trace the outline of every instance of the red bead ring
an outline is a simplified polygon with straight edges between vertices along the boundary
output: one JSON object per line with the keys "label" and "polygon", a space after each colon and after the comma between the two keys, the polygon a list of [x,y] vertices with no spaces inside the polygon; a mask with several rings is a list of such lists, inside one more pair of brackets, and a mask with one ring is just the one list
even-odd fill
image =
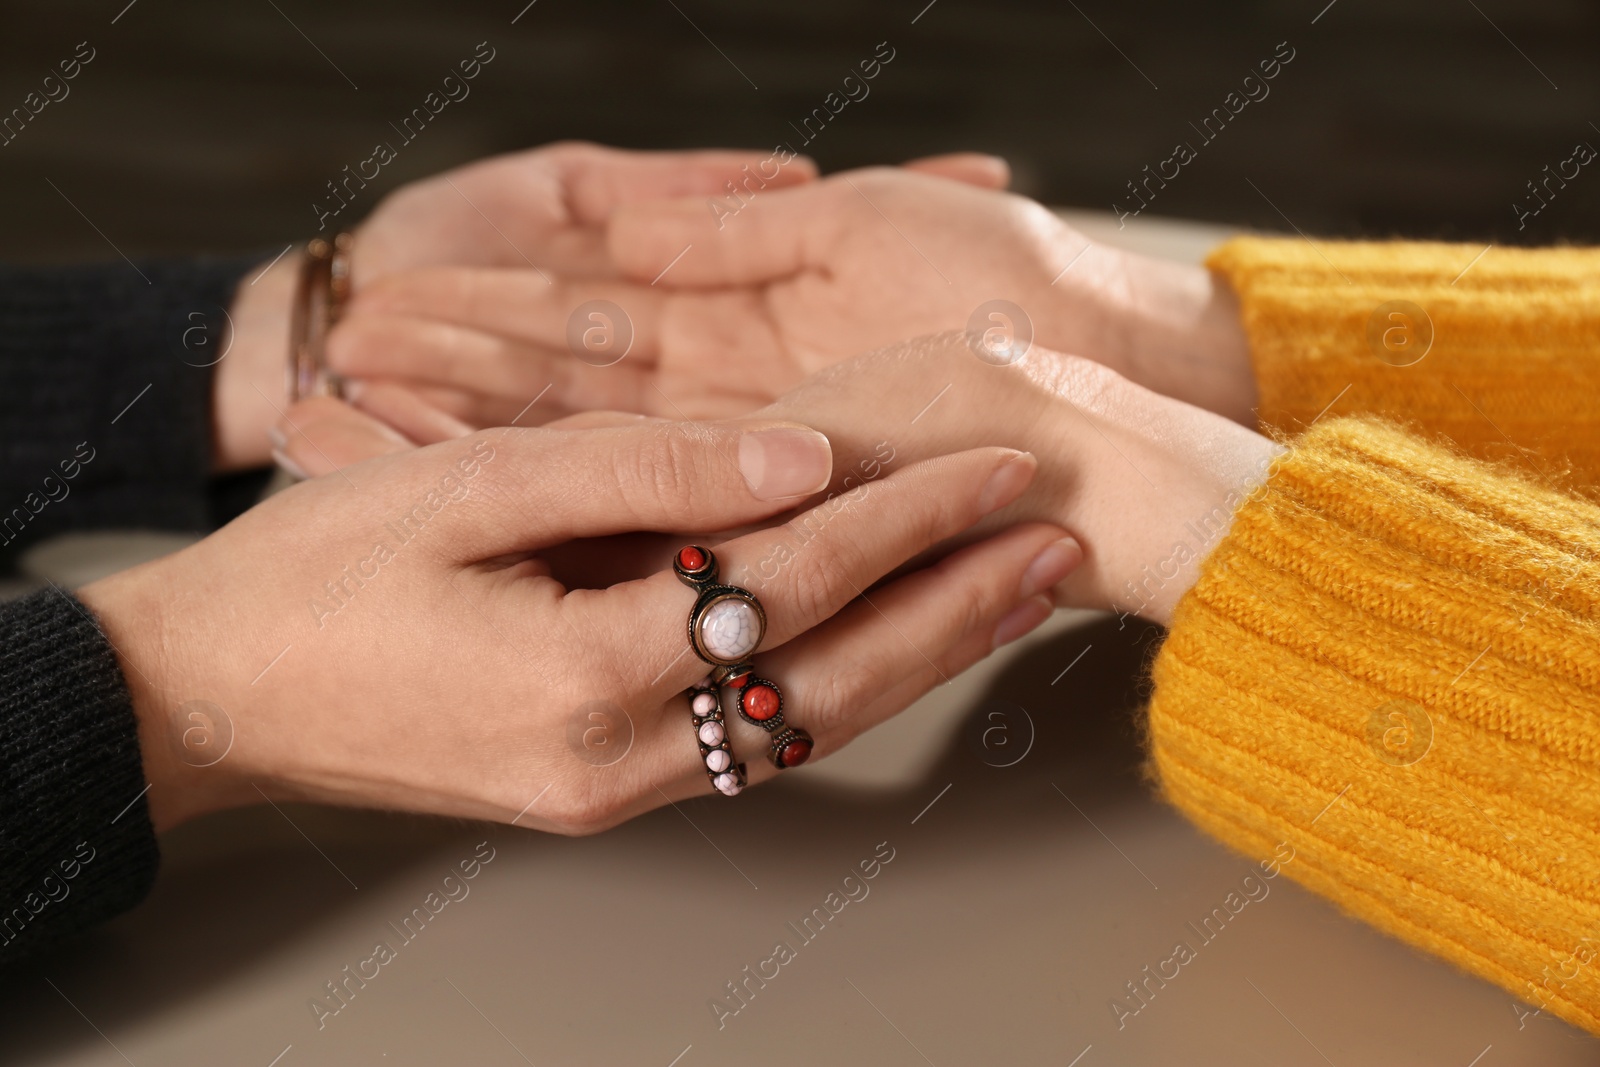
{"label": "red bead ring", "polygon": [[673,567],[680,580],[700,593],[688,619],[688,640],[698,656],[714,668],[707,683],[688,691],[692,704],[718,685],[738,689],[737,710],[743,719],[773,735],[768,758],[779,770],[800,765],[810,757],[815,742],[805,730],[785,724],[781,691],[774,682],[756,676],[750,659],[766,633],[766,616],[758,599],[744,588],[719,583],[717,561],[711,550],[691,544],[678,551]]}

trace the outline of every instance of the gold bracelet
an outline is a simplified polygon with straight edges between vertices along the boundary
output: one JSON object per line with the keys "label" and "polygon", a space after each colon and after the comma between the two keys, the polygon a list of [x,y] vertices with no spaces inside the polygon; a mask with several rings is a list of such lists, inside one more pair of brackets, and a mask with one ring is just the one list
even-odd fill
{"label": "gold bracelet", "polygon": [[315,238],[308,244],[299,272],[292,317],[288,372],[288,395],[291,403],[313,396],[342,397],[342,381],[327,369],[325,347],[328,333],[341,316],[350,294],[350,255],[353,244],[353,234],[341,232],[331,240]]}

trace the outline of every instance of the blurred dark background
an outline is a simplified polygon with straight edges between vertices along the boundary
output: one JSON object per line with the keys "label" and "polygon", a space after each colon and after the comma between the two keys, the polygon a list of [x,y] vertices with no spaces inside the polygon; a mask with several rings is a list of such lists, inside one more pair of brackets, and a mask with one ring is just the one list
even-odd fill
{"label": "blurred dark background", "polygon": [[[392,127],[484,40],[496,51],[466,100],[449,105],[364,193],[363,214],[385,189],[477,156],[570,137],[638,147],[798,145],[795,126],[886,40],[896,57],[806,148],[827,170],[961,148],[997,151],[1013,160],[1019,189],[1053,204],[1108,210],[1182,139],[1200,151],[1147,209],[1153,213],[1316,233],[1425,236],[1517,243],[1600,240],[1600,162],[1582,167],[1521,230],[1513,204],[1534,207],[1526,187],[1569,159],[1580,140],[1600,149],[1600,5],[1582,0],[1270,0],[1253,3],[1085,0],[819,0],[783,4],[728,0],[383,0],[317,4],[301,0],[72,0],[42,6],[9,5],[0,42],[0,114],[9,113],[85,40],[96,51],[63,100],[47,105],[0,153],[0,256],[14,260],[62,260],[169,251],[275,248],[316,229],[312,205],[328,180],[395,137]],[[1248,105],[1211,144],[1203,144],[1193,128],[1282,43],[1295,51],[1262,100]]]}

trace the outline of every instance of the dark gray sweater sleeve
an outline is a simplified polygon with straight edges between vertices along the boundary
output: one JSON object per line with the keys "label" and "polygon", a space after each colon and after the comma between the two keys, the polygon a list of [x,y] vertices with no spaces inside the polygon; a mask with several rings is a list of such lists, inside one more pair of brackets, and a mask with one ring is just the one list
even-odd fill
{"label": "dark gray sweater sleeve", "polygon": [[68,594],[52,588],[0,606],[0,910],[0,967],[34,949],[83,930],[137,904],[148,891],[158,866],[157,844],[145,802],[145,784],[133,707],[114,651],[87,609]]}
{"label": "dark gray sweater sleeve", "polygon": [[[218,483],[211,475],[211,399],[215,366],[227,337],[226,309],[251,259],[38,269],[0,268],[0,565],[11,566],[20,547],[51,533],[89,528],[208,530],[250,504],[265,482],[262,473]],[[138,903],[148,891],[159,863],[157,845],[145,801],[145,783],[135,717],[117,656],[95,619],[68,593],[52,588],[0,606],[0,965],[106,920]]]}
{"label": "dark gray sweater sleeve", "polygon": [[243,275],[260,257],[45,268],[0,267],[0,566],[13,567],[18,549],[49,534],[76,529],[209,530],[246,507],[264,484],[263,474],[216,480],[211,473],[212,440],[211,401],[215,367],[230,335],[226,310]]}

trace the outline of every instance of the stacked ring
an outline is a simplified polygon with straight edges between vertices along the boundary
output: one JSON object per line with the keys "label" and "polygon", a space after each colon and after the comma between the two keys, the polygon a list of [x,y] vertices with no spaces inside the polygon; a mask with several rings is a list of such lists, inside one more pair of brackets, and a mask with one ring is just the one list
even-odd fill
{"label": "stacked ring", "polygon": [[688,690],[691,713],[703,764],[713,787],[726,796],[736,796],[746,784],[746,766],[740,762],[735,764],[716,687],[709,677]]}
{"label": "stacked ring", "polygon": [[354,237],[344,231],[332,239],[316,238],[308,243],[297,280],[291,319],[288,376],[288,395],[291,402],[322,395],[343,397],[341,380],[327,369],[325,347],[328,333],[343,314],[351,293],[350,266]]}
{"label": "stacked ring", "polygon": [[739,690],[736,706],[741,718],[773,735],[767,758],[779,769],[794,767],[808,760],[815,743],[805,730],[784,723],[782,693],[774,682],[756,676],[751,659],[766,630],[766,616],[758,599],[744,588],[719,582],[717,559],[709,549],[693,545],[682,548],[673,561],[676,575],[699,594],[688,618],[688,638],[697,655],[714,668],[707,685],[691,690],[691,702],[698,701],[703,693],[723,685]]}

